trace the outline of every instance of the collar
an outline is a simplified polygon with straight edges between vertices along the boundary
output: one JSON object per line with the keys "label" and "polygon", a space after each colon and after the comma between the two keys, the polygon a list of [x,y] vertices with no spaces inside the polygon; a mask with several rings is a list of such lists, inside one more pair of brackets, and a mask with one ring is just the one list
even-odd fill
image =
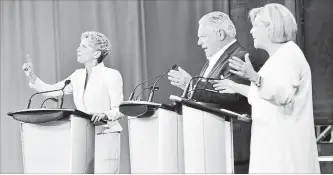
{"label": "collar", "polygon": [[104,63],[102,62],[98,64],[92,68],[92,72],[96,70],[99,70],[105,67]]}
{"label": "collar", "polygon": [[233,39],[233,40],[224,46],[216,53],[212,56],[207,58],[209,61],[209,62],[216,61],[220,58],[222,54],[226,51],[228,47],[232,45],[232,44],[236,42],[236,39]]}

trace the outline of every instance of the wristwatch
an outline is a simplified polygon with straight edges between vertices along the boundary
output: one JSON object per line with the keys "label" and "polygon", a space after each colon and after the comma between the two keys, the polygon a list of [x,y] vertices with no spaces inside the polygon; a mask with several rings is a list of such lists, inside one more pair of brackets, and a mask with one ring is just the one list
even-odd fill
{"label": "wristwatch", "polygon": [[260,87],[261,85],[261,77],[262,76],[258,75],[258,79],[254,82],[253,82],[256,87]]}

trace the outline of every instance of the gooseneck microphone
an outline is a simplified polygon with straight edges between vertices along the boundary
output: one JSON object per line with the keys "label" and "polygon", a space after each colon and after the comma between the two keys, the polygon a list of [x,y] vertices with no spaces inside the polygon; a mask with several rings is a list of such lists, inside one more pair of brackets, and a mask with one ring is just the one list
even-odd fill
{"label": "gooseneck microphone", "polygon": [[55,102],[59,102],[57,101],[59,100],[53,97],[52,97],[45,99],[41,105],[40,109],[41,108],[43,108],[44,103],[49,100],[51,100]]}
{"label": "gooseneck microphone", "polygon": [[64,87],[60,90],[62,91],[62,95],[61,99],[60,110],[62,108],[64,99],[64,94],[65,96],[64,90],[67,85],[71,83],[71,80],[66,80],[64,84]]}
{"label": "gooseneck microphone", "polygon": [[177,65],[175,64],[171,66],[167,71],[160,75],[154,77],[143,82],[142,82],[135,86],[135,87],[131,93],[129,97],[129,101],[133,100],[134,94],[136,89],[141,85],[143,85],[143,84],[155,79],[165,75],[166,74],[174,67],[177,67]]}
{"label": "gooseneck microphone", "polygon": [[181,97],[184,98],[186,97],[186,95],[188,92],[191,85],[191,82],[195,79],[197,79],[201,77],[202,76],[193,76],[187,84],[185,88]]}
{"label": "gooseneck microphone", "polygon": [[31,96],[28,101],[27,109],[29,109],[31,104],[31,99],[36,95],[42,94],[46,93],[59,91],[62,90],[63,91],[65,87],[69,84],[70,84],[71,80],[66,80],[63,87],[60,89],[45,91],[41,92],[37,92],[31,95]]}
{"label": "gooseneck microphone", "polygon": [[155,81],[151,89],[150,88],[150,92],[148,100],[150,102],[152,101],[155,90],[156,85],[161,79],[162,78],[171,70],[175,70],[178,66],[175,64],[171,66],[167,72],[161,75],[157,81]]}
{"label": "gooseneck microphone", "polygon": [[[154,87],[151,86],[150,87],[144,88],[135,98],[135,100],[138,100],[139,96],[146,90],[150,90]],[[158,91],[159,89],[158,85],[157,87],[155,87],[154,91]]]}
{"label": "gooseneck microphone", "polygon": [[213,90],[212,90],[204,88],[205,89],[197,89],[198,83],[199,85],[200,80],[198,80],[194,86],[193,86],[192,90],[189,91],[190,85],[191,87],[191,82],[196,79],[202,79],[209,81],[210,80],[221,80],[228,79],[231,75],[232,74],[228,74],[227,76],[221,79],[215,78],[208,78],[201,76],[196,76],[192,77],[184,90],[182,96],[180,97],[185,98],[188,92],[192,92],[189,98],[189,99],[193,99],[191,98],[193,97],[196,90],[205,90],[213,92],[218,92]]}

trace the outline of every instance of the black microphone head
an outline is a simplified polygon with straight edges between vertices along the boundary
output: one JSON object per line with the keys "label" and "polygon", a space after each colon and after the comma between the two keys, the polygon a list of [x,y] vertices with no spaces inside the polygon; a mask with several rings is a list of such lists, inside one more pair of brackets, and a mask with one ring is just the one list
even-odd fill
{"label": "black microphone head", "polygon": [[71,80],[66,80],[64,84],[67,85],[71,83]]}
{"label": "black microphone head", "polygon": [[178,66],[179,65],[175,64],[171,66],[171,70],[175,70]]}

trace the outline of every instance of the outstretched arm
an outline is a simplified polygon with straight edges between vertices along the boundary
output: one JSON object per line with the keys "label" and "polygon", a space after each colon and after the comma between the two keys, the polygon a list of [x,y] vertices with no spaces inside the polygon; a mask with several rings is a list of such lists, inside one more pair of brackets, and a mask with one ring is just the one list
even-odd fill
{"label": "outstretched arm", "polygon": [[[70,77],[66,78],[66,79],[59,82],[55,84],[50,85],[50,84],[45,83],[37,77],[35,73],[34,73],[32,60],[31,59],[29,55],[27,55],[27,63],[24,63],[22,67],[22,68],[29,79],[29,86],[39,92],[49,91],[53,90],[57,90],[63,88],[65,84],[64,84],[66,80],[70,79]],[[58,96],[62,95],[62,91],[58,91],[56,92],[52,92],[43,94],[43,95],[48,96]],[[70,84],[65,87],[64,92],[66,94],[71,94],[72,92],[72,85]]]}

